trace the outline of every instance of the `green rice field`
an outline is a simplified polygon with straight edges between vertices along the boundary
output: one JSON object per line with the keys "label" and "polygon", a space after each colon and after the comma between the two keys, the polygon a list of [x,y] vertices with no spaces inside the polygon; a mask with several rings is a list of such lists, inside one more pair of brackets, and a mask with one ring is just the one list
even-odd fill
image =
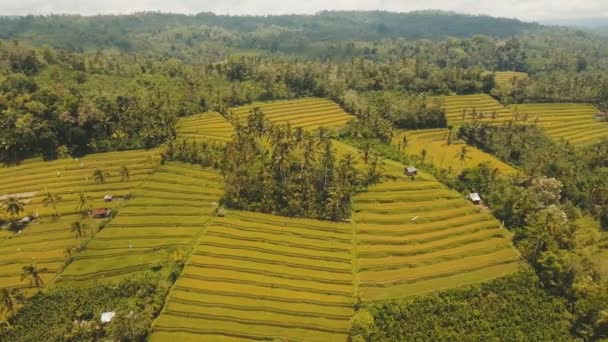
{"label": "green rice field", "polygon": [[90,281],[103,277],[115,278],[139,271],[148,270],[167,260],[171,252],[188,246],[193,243],[202,232],[214,209],[214,202],[218,202],[223,192],[223,181],[218,173],[187,164],[170,163],[163,166],[139,187],[134,194],[134,198],[124,204],[115,218],[88,243],[85,250],[78,254],[62,274],[60,281]]}
{"label": "green rice field", "polygon": [[258,107],[263,111],[267,119],[276,124],[285,124],[289,123],[294,128],[302,128],[308,130],[313,130],[320,127],[331,128],[343,127],[353,116],[349,115],[338,105],[330,100],[319,98],[305,98],[303,99],[269,102],[260,102],[232,109],[232,112],[235,117],[240,119],[246,117],[253,108]]}

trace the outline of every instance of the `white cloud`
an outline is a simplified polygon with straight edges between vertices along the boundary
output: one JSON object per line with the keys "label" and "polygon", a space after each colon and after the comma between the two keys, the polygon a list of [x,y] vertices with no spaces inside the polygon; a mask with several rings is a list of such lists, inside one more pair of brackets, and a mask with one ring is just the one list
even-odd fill
{"label": "white cloud", "polygon": [[286,0],[279,1],[273,0],[168,0],[4,0],[0,0],[0,14],[10,15],[64,13],[76,13],[88,15],[103,13],[129,13],[141,11],[157,11],[183,13],[194,13],[209,11],[221,14],[274,14],[297,13],[314,13],[321,10],[373,10],[406,11],[426,9],[439,9],[467,13],[520,18],[526,20],[538,20],[568,18],[607,17],[608,24],[608,0],[512,0],[427,0],[423,1],[413,0]]}

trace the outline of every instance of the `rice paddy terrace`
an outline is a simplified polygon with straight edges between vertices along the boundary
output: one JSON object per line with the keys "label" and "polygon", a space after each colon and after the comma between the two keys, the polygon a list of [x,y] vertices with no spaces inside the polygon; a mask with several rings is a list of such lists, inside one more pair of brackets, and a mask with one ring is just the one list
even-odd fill
{"label": "rice paddy terrace", "polygon": [[515,271],[519,264],[519,257],[510,242],[510,235],[492,215],[462,198],[460,194],[445,188],[429,175],[421,174],[413,180],[403,177],[397,180],[379,184],[356,196],[354,217],[357,234],[358,275],[360,296],[364,300],[381,300],[418,295],[431,291],[492,279]]}
{"label": "rice paddy terrace", "polygon": [[263,111],[267,119],[276,124],[283,124],[290,123],[293,128],[302,128],[306,130],[313,130],[320,127],[331,128],[341,127],[354,117],[349,115],[339,106],[330,100],[318,98],[305,98],[303,99],[269,102],[261,102],[232,109],[232,113],[238,118],[244,118],[253,108],[258,107]]}
{"label": "rice paddy terrace", "polygon": [[177,134],[180,138],[197,141],[220,142],[226,142],[230,141],[234,133],[234,126],[220,114],[215,112],[208,112],[181,118],[179,121],[177,127]]}
{"label": "rice paddy terrace", "polygon": [[597,108],[590,104],[560,103],[540,103],[538,104],[520,104],[510,106],[510,109],[521,116],[525,116],[529,122],[534,122],[546,132],[548,136],[558,141],[563,139],[571,143],[576,146],[583,146],[598,142],[603,138],[608,137],[608,122],[600,121],[594,116],[599,112]]}
{"label": "rice paddy terrace", "polygon": [[459,95],[435,97],[429,98],[432,100],[439,100],[446,112],[446,116],[450,125],[456,125],[471,121],[474,115],[483,115],[482,121],[493,122],[502,122],[514,119],[513,113],[489,95],[485,94],[475,94],[471,95]]}
{"label": "rice paddy terrace", "polygon": [[[392,144],[396,146],[403,146],[404,136],[408,145],[402,150],[407,154],[420,156],[423,150],[427,152],[425,163],[433,164],[436,168],[450,169],[454,172],[459,173],[464,169],[474,167],[481,163],[488,162],[492,168],[498,169],[502,175],[512,175],[517,173],[516,169],[493,156],[467,144],[460,140],[453,139],[449,146],[447,142],[447,138],[450,133],[449,129],[423,129],[425,130],[397,131],[393,140]],[[463,154],[463,146],[466,153]]]}
{"label": "rice paddy terrace", "polygon": [[514,83],[515,81],[524,79],[528,78],[528,74],[524,72],[500,72],[498,71],[494,73],[495,75],[495,81],[497,85],[510,85]]}
{"label": "rice paddy terrace", "polygon": [[[109,203],[102,201],[105,195],[110,194],[117,198],[129,194],[153,172],[153,166],[149,161],[155,152],[137,151],[96,154],[78,159],[64,159],[50,162],[34,161],[27,161],[18,166],[0,168],[0,194],[4,198],[12,196],[19,197],[24,204],[25,211],[18,217],[29,215],[39,217],[18,231],[0,230],[0,287],[24,288],[29,285],[20,279],[22,267],[34,263],[41,269],[48,269],[40,275],[45,284],[49,283],[61,269],[66,259],[66,250],[80,246],[86,239],[76,238],[70,227],[73,222],[81,220],[81,215],[77,209],[80,193],[84,193],[90,200],[91,208],[102,207],[115,208],[121,204],[120,200]],[[48,191],[62,198],[56,206],[60,216],[55,218],[55,211],[51,206],[45,207],[42,199]],[[93,171],[100,168],[106,174],[104,183],[100,184],[93,180]],[[82,222],[89,226],[88,236],[96,229],[99,222],[88,219]],[[119,171],[125,165],[130,171],[130,180],[122,179]]]}
{"label": "rice paddy terrace", "polygon": [[214,340],[262,340],[275,339],[287,341],[346,341],[348,337],[349,321],[353,313],[354,284],[352,257],[352,225],[300,219],[294,219],[255,213],[231,211],[225,218],[215,218],[201,238],[191,258],[170,294],[166,307],[154,326],[151,341],[166,341],[175,339],[181,341]]}
{"label": "rice paddy terrace", "polygon": [[87,244],[84,251],[75,256],[74,260],[62,273],[60,281],[88,281],[123,276],[130,273],[149,269],[167,260],[172,250],[192,244],[201,233],[214,208],[213,202],[218,202],[223,192],[223,182],[219,173],[180,163],[170,163],[164,165],[139,187],[134,194],[134,198],[124,204],[115,218]]}

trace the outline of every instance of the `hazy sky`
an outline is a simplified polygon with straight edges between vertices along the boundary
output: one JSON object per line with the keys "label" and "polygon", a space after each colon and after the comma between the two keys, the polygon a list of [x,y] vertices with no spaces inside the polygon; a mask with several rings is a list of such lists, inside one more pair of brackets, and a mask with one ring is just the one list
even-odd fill
{"label": "hazy sky", "polygon": [[209,11],[220,14],[274,14],[297,13],[314,13],[321,10],[373,10],[406,11],[426,9],[438,9],[477,14],[487,14],[495,16],[515,17],[526,20],[540,20],[569,18],[606,17],[608,22],[608,0],[422,0],[285,0],[279,1],[261,0],[95,0],[0,0],[0,15],[11,15],[63,13],[76,13],[88,15],[102,13],[129,13],[141,11],[157,11],[183,13],[194,13]]}

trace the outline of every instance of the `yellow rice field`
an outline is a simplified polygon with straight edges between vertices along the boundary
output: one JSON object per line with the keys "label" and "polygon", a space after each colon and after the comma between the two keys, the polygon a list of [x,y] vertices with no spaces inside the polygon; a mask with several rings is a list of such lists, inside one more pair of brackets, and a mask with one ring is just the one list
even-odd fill
{"label": "yellow rice field", "polygon": [[164,341],[182,336],[195,340],[237,340],[330,341],[346,341],[348,337],[349,321],[353,313],[352,230],[351,225],[300,219],[292,219],[256,213],[229,211],[226,217],[215,218],[198,244],[183,273],[172,290],[165,308],[153,327],[152,341]]}
{"label": "yellow rice field", "polygon": [[520,118],[525,118],[527,122],[536,124],[545,131],[548,136],[557,141],[563,140],[567,141],[576,146],[583,146],[599,142],[602,139],[608,137],[608,122],[602,122],[594,117],[599,112],[597,108],[590,104],[560,103],[541,103],[537,104],[521,104],[509,106],[513,112],[518,114]]}
{"label": "yellow rice field", "polygon": [[349,115],[338,105],[330,100],[319,98],[306,98],[302,99],[270,102],[259,102],[244,106],[231,109],[233,115],[238,119],[242,119],[248,115],[250,111],[257,107],[263,111],[267,119],[276,124],[285,124],[289,123],[294,128],[302,128],[306,130],[313,130],[320,127],[331,128],[337,128],[343,126],[354,117]]}
{"label": "yellow rice field", "polygon": [[[447,139],[450,132],[448,129],[423,129],[425,130],[397,131],[393,139],[392,144],[400,148],[404,153],[415,156],[420,160],[422,151],[426,149],[425,163],[431,164],[440,169],[445,169],[450,170],[455,173],[460,173],[462,170],[476,166],[481,163],[488,162],[492,168],[497,169],[502,175],[512,175],[518,173],[515,168],[501,161],[495,157],[476,148],[468,145],[462,141],[452,138],[450,145],[448,145]],[[404,141],[407,141],[407,145],[403,147]]]}
{"label": "yellow rice field", "polygon": [[[131,151],[97,154],[77,159],[65,159],[46,162],[35,160],[26,161],[18,166],[0,168],[0,197],[18,196],[24,204],[24,211],[19,217],[30,215],[39,217],[16,232],[0,229],[0,287],[27,288],[30,284],[20,280],[21,267],[35,263],[39,269],[47,269],[41,274],[45,285],[49,284],[62,269],[68,257],[67,250],[76,255],[77,249],[92,237],[102,220],[82,217],[78,208],[80,192],[88,198],[90,209],[101,208],[118,208],[123,202],[120,197],[133,193],[136,187],[144,181],[155,168],[154,151]],[[58,218],[52,206],[44,206],[43,200],[47,191],[61,198],[57,204]],[[78,237],[71,230],[71,224],[76,221],[80,221],[89,228],[85,230],[86,236]],[[106,173],[104,184],[98,184],[93,178],[93,172],[96,168]],[[122,179],[119,171],[124,165],[130,170],[130,179]],[[117,199],[112,202],[103,202],[104,195],[112,195]]]}
{"label": "yellow rice field", "polygon": [[220,114],[215,112],[208,112],[200,114],[185,117],[180,119],[177,126],[177,137],[189,140],[200,141],[223,142],[230,141],[234,132],[234,126]]}
{"label": "yellow rice field", "polygon": [[404,178],[374,186],[369,191],[356,195],[354,217],[357,234],[357,261],[360,296],[364,300],[382,300],[419,295],[428,292],[492,279],[516,271],[519,266],[519,257],[511,244],[510,235],[484,208],[473,205],[456,192],[446,189],[429,175],[421,173],[413,180]]}
{"label": "yellow rice field", "polygon": [[495,75],[495,81],[498,86],[506,85],[510,85],[514,83],[515,81],[528,78],[528,74],[524,72],[510,72],[512,71],[504,72],[500,72],[498,71],[494,73]]}

